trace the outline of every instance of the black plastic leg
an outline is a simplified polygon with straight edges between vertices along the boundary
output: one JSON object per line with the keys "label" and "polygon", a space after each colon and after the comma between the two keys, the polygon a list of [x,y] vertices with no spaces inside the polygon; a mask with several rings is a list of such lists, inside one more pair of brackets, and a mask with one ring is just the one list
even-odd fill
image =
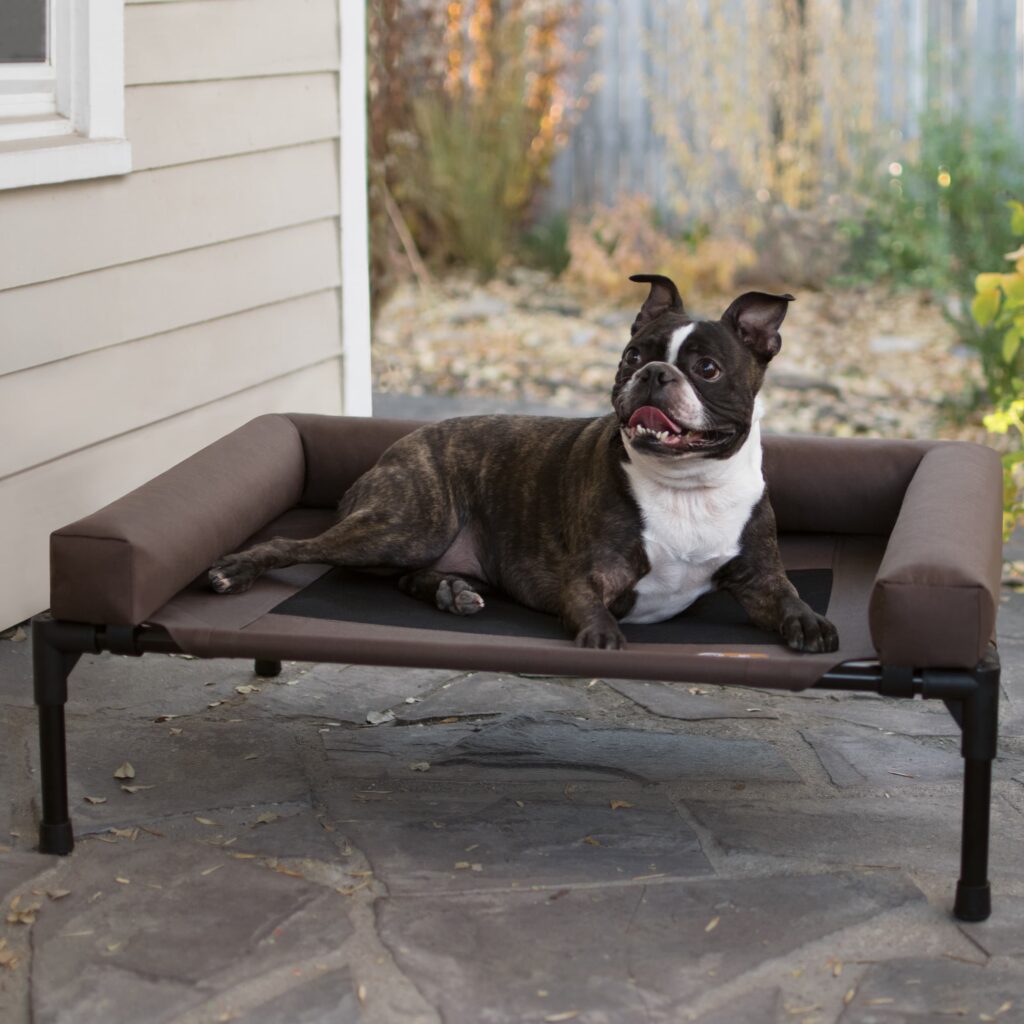
{"label": "black plastic leg", "polygon": [[79,652],[66,652],[56,646],[61,624],[48,619],[36,619],[32,634],[33,650],[34,693],[38,711],[40,751],[42,813],[39,829],[40,852],[65,855],[73,851],[74,839],[68,806],[66,750],[64,709],[67,699],[67,676],[80,656]]}
{"label": "black plastic leg", "polygon": [[959,920],[974,922],[986,920],[991,912],[990,887],[987,872],[990,823],[991,777],[991,760],[966,758],[965,765],[961,851],[961,875],[957,883],[954,913]]}
{"label": "black plastic leg", "polygon": [[268,678],[275,677],[281,673],[282,669],[282,665],[281,661],[260,659],[256,659],[254,663],[254,671],[257,676]]}
{"label": "black plastic leg", "polygon": [[965,765],[961,846],[961,873],[957,884],[954,914],[960,920],[975,922],[986,920],[991,912],[991,899],[988,875],[992,762],[996,754],[998,725],[999,669],[997,663],[981,667],[973,674],[975,686],[959,703],[961,713],[958,719],[962,727],[962,754]]}

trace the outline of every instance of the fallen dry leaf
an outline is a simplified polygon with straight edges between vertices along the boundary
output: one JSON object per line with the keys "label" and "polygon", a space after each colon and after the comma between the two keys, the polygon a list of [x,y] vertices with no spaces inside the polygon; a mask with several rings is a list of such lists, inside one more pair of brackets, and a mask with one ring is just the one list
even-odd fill
{"label": "fallen dry leaf", "polygon": [[267,811],[259,814],[255,820],[255,824],[267,824],[277,820],[281,817],[276,813]]}
{"label": "fallen dry leaf", "polygon": [[138,838],[139,832],[139,827],[127,828],[112,828],[107,831],[116,837],[127,839],[134,841]]}
{"label": "fallen dry leaf", "polygon": [[235,687],[236,692],[243,695],[260,692],[260,688],[250,684],[243,684]]}
{"label": "fallen dry leaf", "polygon": [[465,870],[470,868],[470,862],[466,861],[459,861],[454,864],[454,868],[457,870]]}
{"label": "fallen dry leaf", "polygon": [[214,700],[216,701],[209,702],[207,706],[209,708],[215,708],[220,706],[226,703],[222,700]]}
{"label": "fallen dry leaf", "polygon": [[115,882],[122,885],[127,885],[131,884],[128,878],[117,876],[119,877],[115,877]]}
{"label": "fallen dry leaf", "polygon": [[367,997],[367,990],[365,985],[359,984],[357,988],[357,998],[361,1004],[365,1004]]}
{"label": "fallen dry leaf", "polygon": [[590,845],[599,847],[603,845],[598,839],[591,835],[589,835],[583,838],[582,842]]}
{"label": "fallen dry leaf", "polygon": [[251,760],[258,759],[261,755],[258,753],[251,753],[244,756],[242,760]]}
{"label": "fallen dry leaf", "polygon": [[155,723],[165,723],[175,719],[180,716],[173,714],[164,714],[157,716],[154,720]]}
{"label": "fallen dry leaf", "polygon": [[36,919],[36,915],[41,905],[40,903],[30,903],[22,906],[20,896],[15,896],[10,903],[9,911],[6,918],[8,923],[30,925],[34,923]]}
{"label": "fallen dry leaf", "polygon": [[210,826],[216,826],[217,822],[211,819],[203,817],[196,816],[194,820],[203,825]]}
{"label": "fallen dry leaf", "polygon": [[46,894],[50,899],[55,901],[64,898],[69,895],[70,895],[71,891],[66,889],[55,889],[51,890],[46,890]]}
{"label": "fallen dry leaf", "polygon": [[12,970],[15,969],[19,961],[19,957],[14,951],[7,948],[7,940],[0,937],[0,966],[5,967]]}
{"label": "fallen dry leaf", "polygon": [[258,855],[251,853],[234,852],[230,855],[236,859],[255,859]]}
{"label": "fallen dry leaf", "polygon": [[571,1010],[545,1016],[544,1021],[548,1024],[556,1024],[574,1019],[579,1016],[580,1010]]}
{"label": "fallen dry leaf", "polygon": [[153,784],[146,785],[134,784],[127,784],[120,787],[123,792],[130,794],[134,794],[138,792],[156,788]]}
{"label": "fallen dry leaf", "polygon": [[84,800],[89,803],[95,805],[103,804],[107,802],[107,797],[84,796]]}
{"label": "fallen dry leaf", "polygon": [[715,929],[718,925],[720,921],[720,916],[715,916],[707,924],[704,929],[706,933],[710,932]]}
{"label": "fallen dry leaf", "polygon": [[374,711],[367,712],[366,719],[367,723],[375,726],[391,722],[395,720],[395,716],[393,712],[389,710],[385,710],[384,712]]}
{"label": "fallen dry leaf", "polygon": [[279,864],[274,867],[276,872],[290,877],[301,878],[306,878],[302,872],[288,868]]}
{"label": "fallen dry leaf", "polygon": [[171,728],[169,731],[169,735],[174,736],[179,736],[183,734],[183,728],[177,727],[179,728]]}
{"label": "fallen dry leaf", "polygon": [[411,771],[422,772],[429,771],[431,766],[429,762],[422,761],[420,762],[416,762],[410,763],[408,767]]}
{"label": "fallen dry leaf", "polygon": [[213,873],[223,867],[223,864],[218,864],[199,872],[203,876],[207,876]]}
{"label": "fallen dry leaf", "polygon": [[855,996],[856,992],[856,987],[851,987],[845,994],[843,997],[843,1003],[848,1006],[852,1001]]}
{"label": "fallen dry leaf", "polygon": [[979,1015],[979,1021],[990,1022],[995,1021],[1006,1013],[1012,1008],[1014,1004],[1012,1000],[1005,1001],[1005,1002],[991,1014],[983,1013]]}
{"label": "fallen dry leaf", "polygon": [[610,806],[612,810],[627,808],[632,808],[633,804],[624,800],[610,800]]}
{"label": "fallen dry leaf", "polygon": [[453,724],[458,722],[459,720],[458,716],[451,716],[440,719],[439,724]]}
{"label": "fallen dry leaf", "polygon": [[134,767],[128,762],[124,761],[113,773],[113,777],[117,779],[133,779],[136,774]]}

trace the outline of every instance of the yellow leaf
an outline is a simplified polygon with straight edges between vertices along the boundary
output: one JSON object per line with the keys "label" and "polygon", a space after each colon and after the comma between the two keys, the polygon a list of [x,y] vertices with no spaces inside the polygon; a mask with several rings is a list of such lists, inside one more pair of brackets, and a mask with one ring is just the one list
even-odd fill
{"label": "yellow leaf", "polygon": [[612,810],[631,808],[633,807],[632,803],[622,800],[610,800],[610,806]]}
{"label": "yellow leaf", "polygon": [[718,925],[720,921],[720,916],[714,916],[708,923],[705,927],[705,933],[710,932],[715,929]]}
{"label": "yellow leaf", "polygon": [[215,821],[204,817],[196,816],[194,820],[203,825],[210,826],[215,826],[218,824]]}
{"label": "yellow leaf", "polygon": [[119,779],[133,779],[136,773],[133,767],[129,762],[125,761],[113,772],[113,777]]}
{"label": "yellow leaf", "polygon": [[976,322],[983,327],[991,323],[998,313],[1001,302],[1001,295],[997,289],[983,291],[979,290],[971,304],[971,313]]}

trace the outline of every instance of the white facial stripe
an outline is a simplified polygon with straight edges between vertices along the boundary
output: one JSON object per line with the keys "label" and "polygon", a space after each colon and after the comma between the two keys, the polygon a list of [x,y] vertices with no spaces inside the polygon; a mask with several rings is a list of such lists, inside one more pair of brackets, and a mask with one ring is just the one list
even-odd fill
{"label": "white facial stripe", "polygon": [[665,361],[671,365],[675,365],[682,344],[695,328],[697,325],[692,323],[677,329],[671,336],[666,349]]}

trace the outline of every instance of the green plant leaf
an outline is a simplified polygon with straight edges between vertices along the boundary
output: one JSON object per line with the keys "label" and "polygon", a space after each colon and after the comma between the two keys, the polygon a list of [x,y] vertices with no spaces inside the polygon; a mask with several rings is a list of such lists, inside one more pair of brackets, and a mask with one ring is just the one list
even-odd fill
{"label": "green plant leaf", "polygon": [[1010,200],[1007,204],[1012,211],[1011,224],[1011,229],[1015,235],[1024,235],[1024,203],[1016,200]]}
{"label": "green plant leaf", "polygon": [[1002,348],[1002,354],[1004,362],[1009,365],[1014,364],[1021,345],[1022,339],[1020,334],[1015,328],[1011,328],[1004,334]]}

